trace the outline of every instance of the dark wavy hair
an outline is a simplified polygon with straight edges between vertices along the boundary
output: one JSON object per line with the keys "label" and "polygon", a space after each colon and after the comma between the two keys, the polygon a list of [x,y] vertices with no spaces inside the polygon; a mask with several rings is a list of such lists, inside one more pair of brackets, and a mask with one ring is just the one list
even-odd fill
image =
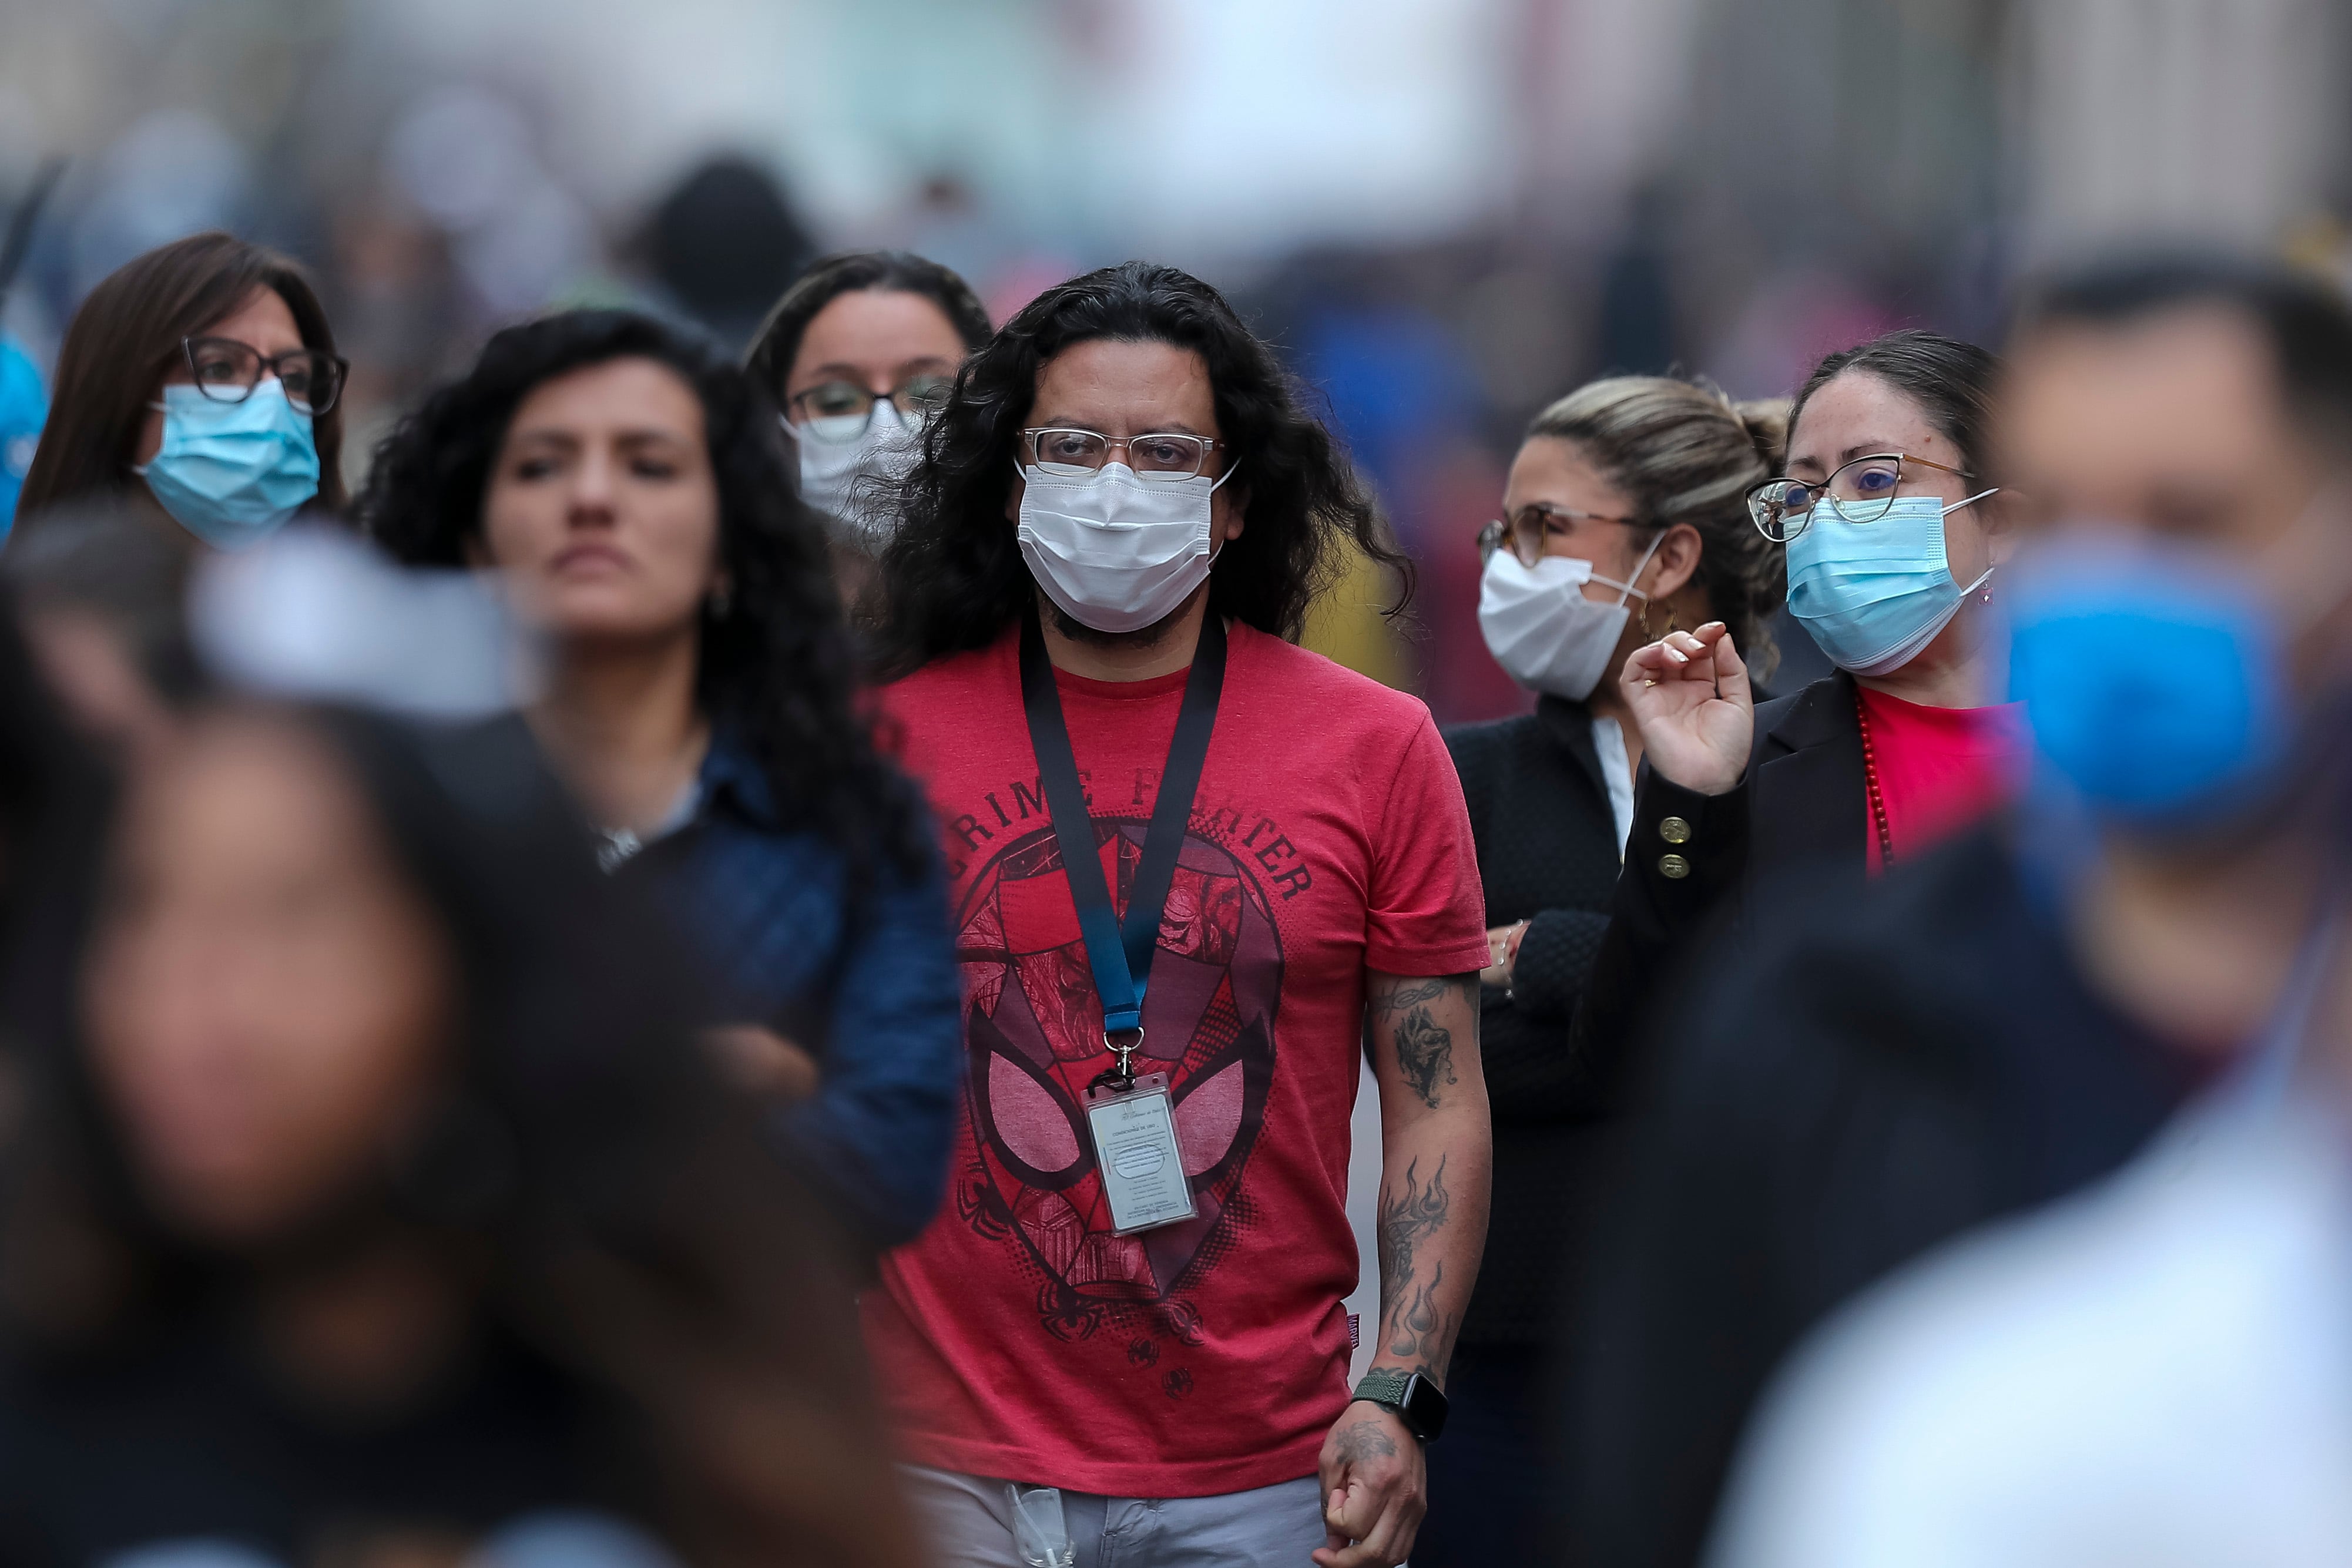
{"label": "dark wavy hair", "polygon": [[901,675],[940,656],[988,645],[1034,601],[1032,580],[1006,512],[1019,433],[1030,414],[1042,367],[1074,345],[1101,340],[1160,342],[1198,352],[1207,366],[1222,439],[1247,499],[1244,531],[1223,549],[1210,580],[1210,610],[1279,637],[1296,637],[1312,600],[1347,569],[1349,546],[1400,574],[1399,611],[1412,593],[1411,564],[1391,544],[1375,507],[1329,433],[1306,410],[1299,386],[1212,286],[1171,267],[1129,261],[1051,287],[1019,312],[963,367],[950,398],[926,431],[924,457],[901,490],[903,523],[881,558],[876,655],[885,674]]}
{"label": "dark wavy hair", "polygon": [[968,353],[985,345],[992,330],[985,307],[961,277],[942,265],[905,250],[838,253],[818,259],[784,291],[761,326],[746,356],[745,366],[763,390],[781,402],[805,330],[814,318],[836,298],[854,291],[875,290],[916,294],[936,305],[961,339]]}
{"label": "dark wavy hair", "polygon": [[730,591],[725,601],[704,604],[696,695],[705,716],[744,738],[783,810],[833,836],[862,875],[877,853],[909,872],[923,862],[926,839],[910,786],[877,754],[869,718],[856,701],[856,660],[829,571],[823,523],[799,501],[775,405],[745,372],[679,330],[638,312],[570,310],[505,329],[491,338],[470,373],[435,392],[381,444],[357,511],[363,528],[407,565],[463,566],[468,541],[479,539],[488,479],[516,409],[538,385],[580,369],[624,359],[646,359],[672,370],[699,398],[719,496],[719,552]]}

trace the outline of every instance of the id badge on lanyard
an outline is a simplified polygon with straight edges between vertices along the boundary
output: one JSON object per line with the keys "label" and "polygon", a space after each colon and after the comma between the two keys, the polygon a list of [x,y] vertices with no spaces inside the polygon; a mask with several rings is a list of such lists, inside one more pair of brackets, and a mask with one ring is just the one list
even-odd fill
{"label": "id badge on lanyard", "polygon": [[1050,664],[1034,614],[1024,620],[1020,654],[1024,707],[1056,841],[1103,1014],[1105,1046],[1117,1063],[1096,1076],[1085,1096],[1086,1112],[1113,1230],[1120,1236],[1192,1218],[1197,1210],[1183,1162],[1167,1073],[1136,1074],[1131,1059],[1142,1043],[1142,1006],[1160,923],[1205,758],[1222,686],[1226,649],[1223,621],[1213,612],[1205,617],[1124,920],[1116,919]]}
{"label": "id badge on lanyard", "polygon": [[1103,1191],[1111,1211],[1113,1233],[1121,1236],[1194,1217],[1196,1207],[1181,1156],[1167,1073],[1150,1073],[1133,1079],[1131,1089],[1100,1082],[1086,1094],[1087,1116],[1093,1137]]}

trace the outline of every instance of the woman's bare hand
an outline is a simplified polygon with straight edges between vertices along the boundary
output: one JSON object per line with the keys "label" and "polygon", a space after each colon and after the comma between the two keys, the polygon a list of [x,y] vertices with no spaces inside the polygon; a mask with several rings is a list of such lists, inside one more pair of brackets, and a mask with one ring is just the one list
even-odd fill
{"label": "woman's bare hand", "polygon": [[1631,653],[1621,674],[1619,686],[1633,712],[1646,758],[1654,771],[1673,783],[1704,795],[1723,795],[1737,787],[1745,773],[1753,739],[1754,705],[1747,673],[1724,624],[1718,621],[1688,632],[1677,631]]}

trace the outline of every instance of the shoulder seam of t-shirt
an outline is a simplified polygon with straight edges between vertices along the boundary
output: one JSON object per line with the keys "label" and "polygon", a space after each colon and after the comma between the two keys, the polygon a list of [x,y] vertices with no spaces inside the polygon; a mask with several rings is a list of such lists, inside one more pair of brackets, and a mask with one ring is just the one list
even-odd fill
{"label": "shoulder seam of t-shirt", "polygon": [[[1405,762],[1423,732],[1435,729],[1434,721],[1424,705],[1414,726],[1407,732],[1396,756],[1390,778],[1384,789],[1382,804],[1378,820],[1384,830],[1389,821],[1393,806],[1395,790],[1400,784]],[[1449,768],[1454,767],[1450,751],[1444,748],[1442,735],[1438,739],[1439,749],[1446,758]]]}

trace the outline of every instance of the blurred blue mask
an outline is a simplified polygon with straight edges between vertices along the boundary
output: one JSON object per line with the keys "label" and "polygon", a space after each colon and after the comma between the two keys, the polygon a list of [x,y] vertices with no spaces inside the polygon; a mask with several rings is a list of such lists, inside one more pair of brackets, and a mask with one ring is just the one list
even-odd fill
{"label": "blurred blue mask", "polygon": [[1991,576],[1990,570],[1964,590],[1950,572],[1945,538],[1945,516],[1996,492],[1990,489],[1948,507],[1934,497],[1899,497],[1876,519],[1864,523],[1847,522],[1827,506],[1816,507],[1811,525],[1787,544],[1788,608],[1834,664],[1857,675],[1879,676],[1907,664],[1949,623],[1968,596]]}
{"label": "blurred blue mask", "polygon": [[2274,777],[2294,747],[2294,721],[2276,613],[2246,574],[2189,552],[2126,548],[2122,543],[2060,547],[2021,564],[2008,599],[2011,696],[2024,704],[2042,768],[2056,776],[2094,819],[2138,827],[2188,826],[2227,814]]}
{"label": "blurred blue mask", "polygon": [[136,469],[168,514],[205,541],[226,551],[247,548],[281,528],[318,492],[320,472],[311,416],[294,408],[278,379],[263,380],[242,402],[210,400],[194,384],[164,386],[163,442],[152,462]]}
{"label": "blurred blue mask", "polygon": [[47,413],[47,399],[38,370],[12,340],[0,335],[0,538],[5,538],[11,527],[23,480],[28,472]]}

